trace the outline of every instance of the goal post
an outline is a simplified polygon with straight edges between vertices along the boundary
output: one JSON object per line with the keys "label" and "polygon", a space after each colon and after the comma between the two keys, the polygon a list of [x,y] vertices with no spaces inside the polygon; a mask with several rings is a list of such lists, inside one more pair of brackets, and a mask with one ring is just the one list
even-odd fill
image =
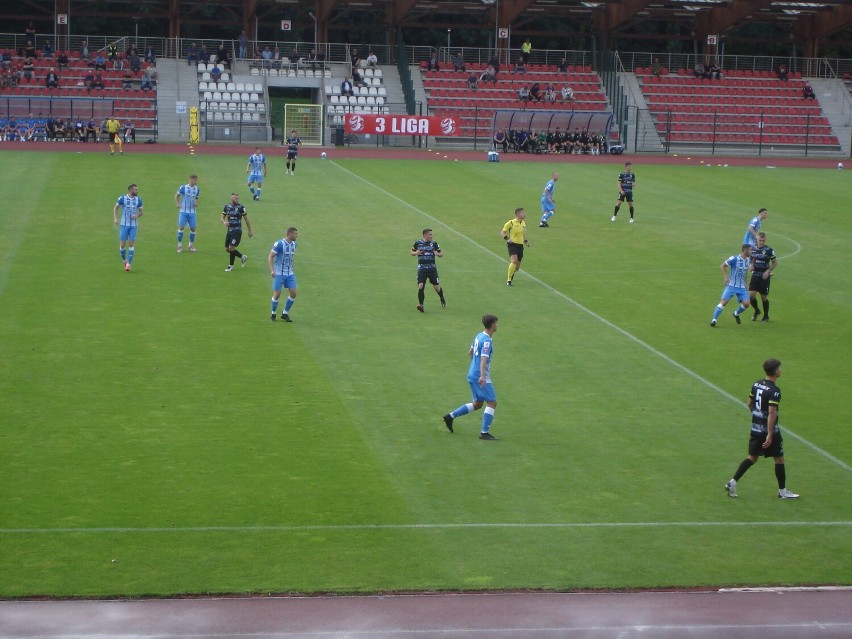
{"label": "goal post", "polygon": [[294,129],[304,145],[313,145],[318,146],[322,145],[323,127],[323,106],[310,104],[284,104],[284,129],[282,136],[282,144]]}

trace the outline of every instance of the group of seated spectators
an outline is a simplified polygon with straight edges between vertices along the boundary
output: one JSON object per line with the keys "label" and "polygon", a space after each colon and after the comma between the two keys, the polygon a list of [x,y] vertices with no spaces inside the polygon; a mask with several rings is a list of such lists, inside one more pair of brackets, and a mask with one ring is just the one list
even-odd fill
{"label": "group of seated spectators", "polygon": [[560,94],[564,102],[573,102],[573,91],[570,87],[564,86],[559,93],[553,84],[548,84],[543,90],[539,82],[535,82],[529,88],[525,85],[519,90],[518,99],[523,102],[544,102],[555,103]]}
{"label": "group of seated spectators", "polygon": [[597,155],[606,153],[606,136],[601,132],[593,134],[589,132],[576,129],[572,132],[567,130],[563,131],[558,126],[552,131],[536,130],[511,129],[507,132],[503,129],[496,129],[492,141],[494,150],[501,150],[505,152],[547,154],[586,154]]}
{"label": "group of seated spectators", "polygon": [[[0,136],[3,141],[18,141],[22,142],[33,141],[64,142],[69,141],[86,142],[90,140],[97,143],[107,138],[106,121],[99,123],[93,118],[56,118],[44,117],[41,113],[36,117],[30,116],[19,120],[16,116],[11,116],[8,120],[0,121]],[[122,128],[122,135],[125,142],[136,142],[136,130],[134,121],[127,121]]]}
{"label": "group of seated spectators", "polygon": [[277,45],[271,48],[268,44],[261,49],[259,46],[254,57],[260,61],[260,65],[254,64],[252,66],[263,68],[270,68],[279,69],[287,67],[295,67],[300,66],[314,68],[325,68],[325,57],[323,53],[318,53],[316,49],[312,49],[307,56],[302,55],[295,46],[288,55],[283,57]]}
{"label": "group of seated spectators", "polygon": [[723,76],[722,70],[717,61],[711,61],[699,62],[694,66],[693,74],[695,78],[712,79],[720,80]]}

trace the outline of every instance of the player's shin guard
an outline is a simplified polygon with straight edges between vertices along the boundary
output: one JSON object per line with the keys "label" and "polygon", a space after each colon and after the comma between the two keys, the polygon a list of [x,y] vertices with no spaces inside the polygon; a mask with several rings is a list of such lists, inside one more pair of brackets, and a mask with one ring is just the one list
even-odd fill
{"label": "player's shin guard", "polygon": [[485,408],[482,420],[482,425],[481,432],[485,433],[489,432],[491,425],[493,421],[495,409],[489,406]]}
{"label": "player's shin guard", "polygon": [[474,407],[472,403],[468,403],[459,407],[450,413],[450,416],[454,418],[454,419],[464,415],[468,414],[474,410]]}
{"label": "player's shin guard", "polygon": [[196,236],[196,232],[192,232],[192,230],[189,235],[189,243],[191,247],[194,243]]}
{"label": "player's shin guard", "polygon": [[276,314],[279,303],[279,299],[272,298],[271,301],[271,310],[272,316]]}
{"label": "player's shin guard", "polygon": [[293,305],[295,301],[295,298],[288,296],[288,297],[285,303],[284,312],[288,314]]}
{"label": "player's shin guard", "polygon": [[718,304],[714,310],[713,319],[716,321],[723,311],[724,307],[720,304]]}
{"label": "player's shin guard", "polygon": [[135,252],[135,247],[131,247],[128,249],[127,256],[127,262],[128,264],[132,264],[134,258]]}
{"label": "player's shin guard", "polygon": [[119,253],[120,251],[120,256],[122,260],[122,262],[126,262],[126,249],[121,247],[120,246]]}
{"label": "player's shin guard", "polygon": [[177,240],[178,244],[182,243],[183,238],[184,234],[183,230],[180,230],[180,228],[177,232]]}
{"label": "player's shin guard", "polygon": [[746,308],[741,302],[738,307],[734,313],[735,316],[738,316],[745,312]]}

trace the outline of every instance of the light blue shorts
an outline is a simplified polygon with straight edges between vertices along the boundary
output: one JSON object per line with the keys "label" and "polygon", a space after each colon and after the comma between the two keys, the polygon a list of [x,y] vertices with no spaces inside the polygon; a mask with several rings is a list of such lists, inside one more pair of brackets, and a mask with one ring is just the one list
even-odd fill
{"label": "light blue shorts", "polygon": [[542,197],[541,202],[541,208],[542,212],[553,212],[555,209],[555,203],[547,200],[548,198]]}
{"label": "light blue shorts", "polygon": [[127,226],[121,225],[119,228],[119,232],[120,242],[131,241],[135,241],[137,234],[138,226]]}
{"label": "light blue shorts", "polygon": [[188,226],[192,229],[196,228],[197,214],[188,212],[179,212],[178,227],[181,228]]}
{"label": "light blue shorts", "polygon": [[276,292],[280,291],[284,288],[291,289],[297,289],[296,275],[292,274],[286,276],[278,275],[273,278],[272,290]]}
{"label": "light blue shorts", "polygon": [[745,288],[735,287],[729,285],[725,287],[721,297],[722,300],[729,300],[735,295],[740,303],[750,299],[747,291]]}
{"label": "light blue shorts", "polygon": [[483,386],[480,386],[478,382],[469,382],[471,390],[473,401],[491,402],[496,401],[496,394],[492,383],[487,383]]}
{"label": "light blue shorts", "polygon": [[259,185],[263,183],[263,175],[261,174],[250,174],[248,180],[249,185],[253,182],[258,184]]}

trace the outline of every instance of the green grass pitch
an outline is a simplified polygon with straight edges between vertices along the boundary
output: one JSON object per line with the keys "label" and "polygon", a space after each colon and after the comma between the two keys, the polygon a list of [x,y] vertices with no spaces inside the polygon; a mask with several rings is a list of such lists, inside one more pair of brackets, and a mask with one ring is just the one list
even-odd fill
{"label": "green grass pitch", "polygon": [[[4,216],[0,244],[0,400],[0,596],[166,595],[176,593],[609,588],[765,584],[849,584],[852,573],[852,449],[846,392],[850,374],[852,308],[847,171],[635,164],[637,223],[610,223],[619,165],[420,161],[301,159],[295,177],[285,177],[281,149],[270,150],[270,174],[258,205],[245,189],[245,157],[144,155],[116,157],[73,146],[66,153],[0,153]],[[718,263],[738,250],[747,221],[762,206],[770,210],[764,229],[781,260],[772,286],[772,322],[735,324],[729,306],[715,330],[707,326],[723,285]],[[803,494],[799,501],[778,501],[771,460],[762,460],[741,480],[738,500],[727,499],[722,487],[746,453],[749,416],[742,403],[769,356],[783,360],[781,415],[790,489]],[[476,439],[481,413],[459,419],[451,436],[440,415],[468,400],[466,351],[484,313],[499,315],[493,374],[499,400],[490,443]],[[266,254],[290,224],[300,229],[296,269],[300,290],[290,324],[270,323]],[[110,209],[129,183],[137,182],[145,204],[133,273],[122,271]],[[449,306],[428,289],[425,315],[417,312],[412,243],[428,225],[446,254],[438,263]],[[197,254],[175,254],[175,191],[190,172],[198,172],[202,196]],[[232,190],[242,194],[256,235],[242,240],[248,266],[227,274],[220,213]],[[514,288],[505,287],[506,257],[499,230],[517,205],[527,207],[531,244]],[[561,171],[551,229],[537,229],[540,190],[553,169]]]}

